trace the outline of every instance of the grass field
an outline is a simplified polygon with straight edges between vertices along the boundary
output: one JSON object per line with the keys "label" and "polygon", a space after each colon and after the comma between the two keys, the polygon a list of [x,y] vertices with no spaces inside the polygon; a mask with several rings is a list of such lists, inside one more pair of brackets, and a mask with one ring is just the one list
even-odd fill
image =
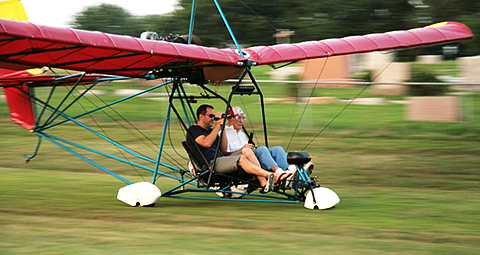
{"label": "grass field", "polygon": [[[352,105],[343,113],[320,135],[312,141],[321,129],[344,108],[345,104],[309,105],[293,140],[289,141],[304,106],[297,104],[275,103],[267,105],[270,141],[272,145],[289,145],[290,150],[299,150],[311,142],[306,150],[316,157],[314,174],[319,176],[321,184],[334,190],[341,198],[340,204],[332,210],[318,211],[304,209],[302,204],[287,204],[236,202],[218,202],[162,198],[158,206],[150,208],[129,207],[116,199],[116,193],[124,184],[51,144],[44,142],[38,156],[26,165],[21,154],[32,154],[37,140],[34,135],[10,123],[4,101],[0,100],[0,181],[0,254],[302,254],[480,254],[480,180],[479,176],[480,150],[480,94],[468,96],[474,118],[466,122],[448,123],[409,122],[404,120],[404,106],[391,104],[370,106]],[[154,141],[159,141],[164,115],[158,111],[165,103],[139,99],[119,106],[118,111],[134,120],[134,124]],[[100,120],[102,131],[143,153],[154,156],[150,145],[120,128],[105,116],[97,116]],[[180,165],[184,161],[179,143],[184,135],[173,122],[170,132],[172,146],[167,146],[166,150]],[[102,147],[102,143],[68,125],[52,133],[81,140],[90,145]],[[101,162],[136,181],[149,180],[150,176],[106,160]],[[257,129],[260,117],[251,111],[248,124]],[[176,184],[167,178],[160,178],[157,185],[162,189]],[[335,90],[340,96],[348,98],[357,93],[353,88],[346,90]],[[237,104],[252,106],[257,104],[253,99],[244,99]],[[266,97],[274,97],[277,92],[267,89]],[[324,93],[336,93],[330,89]]]}

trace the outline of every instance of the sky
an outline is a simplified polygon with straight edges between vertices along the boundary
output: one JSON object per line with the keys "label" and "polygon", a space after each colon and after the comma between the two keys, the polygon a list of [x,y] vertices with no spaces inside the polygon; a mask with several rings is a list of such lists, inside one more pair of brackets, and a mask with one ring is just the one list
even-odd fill
{"label": "sky", "polygon": [[140,16],[154,14],[163,14],[174,11],[177,0],[125,0],[121,1],[117,0],[40,0],[20,0],[23,4],[30,22],[40,25],[63,27],[69,27],[69,23],[73,20],[74,15],[85,9],[86,7],[98,5],[104,3],[116,5],[121,7],[130,12],[131,14]]}

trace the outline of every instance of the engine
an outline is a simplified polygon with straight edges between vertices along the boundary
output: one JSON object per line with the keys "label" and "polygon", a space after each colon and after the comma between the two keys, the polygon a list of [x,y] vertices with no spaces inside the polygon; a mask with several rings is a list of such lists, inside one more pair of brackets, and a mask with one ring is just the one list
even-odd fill
{"label": "engine", "polygon": [[[188,42],[188,35],[168,34],[170,35],[164,36],[160,36],[155,32],[149,31],[147,31],[142,33],[140,37],[141,39],[154,40],[166,41],[176,43],[180,43],[187,44]],[[191,42],[192,44],[201,45],[201,41],[199,37],[195,35],[191,35]]]}

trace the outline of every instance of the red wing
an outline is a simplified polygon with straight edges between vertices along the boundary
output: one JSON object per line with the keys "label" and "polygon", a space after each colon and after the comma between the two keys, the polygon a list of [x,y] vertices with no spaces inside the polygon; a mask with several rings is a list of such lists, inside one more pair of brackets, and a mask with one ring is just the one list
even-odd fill
{"label": "red wing", "polygon": [[373,51],[387,50],[437,44],[472,38],[473,36],[469,28],[460,23],[454,22],[445,22],[426,27],[404,31],[398,31],[387,33],[347,37],[339,39],[330,39],[318,41],[311,41],[293,44],[286,44],[271,46],[265,46],[253,47],[246,50],[251,56],[251,59],[261,65],[271,64],[296,61],[307,59],[366,52]]}
{"label": "red wing", "polygon": [[143,40],[138,38],[65,28],[58,28],[35,25],[31,23],[0,19],[0,68],[19,70],[44,66],[97,73],[109,74],[132,77],[144,77],[150,70],[167,65],[176,65],[195,64],[203,61],[231,65],[235,65],[242,57],[229,50],[205,47],[160,41]]}
{"label": "red wing", "polygon": [[[4,68],[18,70],[44,66],[83,71],[90,73],[99,73],[133,77],[143,77],[153,69],[167,66],[192,65],[207,62],[234,66],[246,59],[236,54],[233,49],[223,49],[158,41],[144,40],[127,36],[123,36],[65,28],[41,27],[30,23],[5,20],[0,20],[0,68]],[[373,51],[412,47],[442,43],[471,38],[473,33],[464,25],[453,21],[439,25],[405,31],[398,31],[389,33],[350,37],[281,45],[252,47],[243,51],[250,53],[248,59],[261,65],[295,61],[306,59]]]}

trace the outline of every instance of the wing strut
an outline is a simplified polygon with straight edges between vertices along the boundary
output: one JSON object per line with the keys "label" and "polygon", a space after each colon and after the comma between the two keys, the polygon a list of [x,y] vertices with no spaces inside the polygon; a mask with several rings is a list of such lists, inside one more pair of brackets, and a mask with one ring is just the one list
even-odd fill
{"label": "wing strut", "polygon": [[193,0],[192,3],[191,15],[190,22],[188,38],[188,44],[191,44],[191,40],[193,31],[194,24],[194,20],[196,8],[196,0]]}
{"label": "wing strut", "polygon": [[29,163],[31,159],[33,159],[37,155],[41,145],[42,138],[40,135],[38,138],[37,144],[33,153],[32,154],[32,155],[23,154],[23,155],[26,159],[26,163]]}
{"label": "wing strut", "polygon": [[238,51],[238,54],[242,56],[243,57],[245,57],[244,53],[242,52],[241,48],[236,39],[235,35],[234,35],[232,30],[217,0],[213,0],[221,16],[223,21],[226,26],[227,30],[228,30],[231,37]]}

